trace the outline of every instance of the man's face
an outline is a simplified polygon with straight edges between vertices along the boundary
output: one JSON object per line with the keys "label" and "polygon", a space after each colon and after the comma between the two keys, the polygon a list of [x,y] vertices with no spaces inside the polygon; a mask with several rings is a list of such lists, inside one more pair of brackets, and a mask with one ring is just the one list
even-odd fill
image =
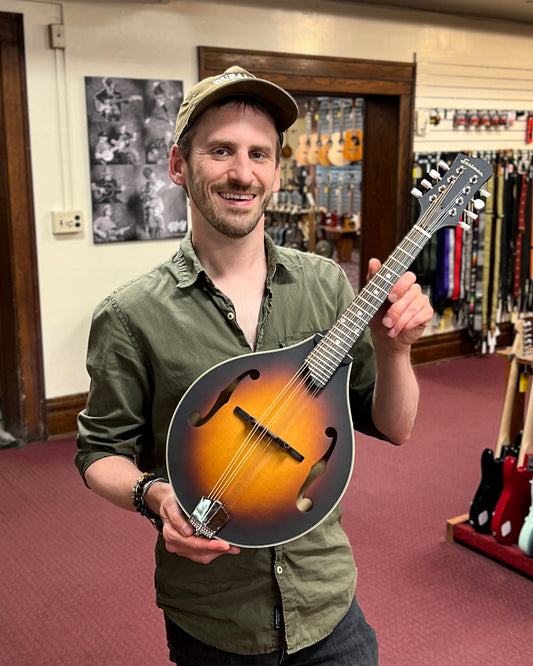
{"label": "man's face", "polygon": [[253,231],[261,219],[272,193],[280,189],[279,167],[276,163],[276,150],[278,137],[273,120],[269,115],[261,111],[231,103],[220,108],[211,108],[205,111],[195,125],[190,158],[188,163],[183,163],[183,179],[189,195],[193,220],[203,221],[227,237],[240,239]]}

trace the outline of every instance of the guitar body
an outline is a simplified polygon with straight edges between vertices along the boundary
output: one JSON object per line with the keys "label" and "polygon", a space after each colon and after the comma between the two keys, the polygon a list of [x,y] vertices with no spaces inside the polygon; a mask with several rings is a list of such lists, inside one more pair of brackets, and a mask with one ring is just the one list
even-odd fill
{"label": "guitar body", "polygon": [[350,162],[360,161],[362,158],[363,149],[362,140],[362,132],[358,130],[353,131],[349,130],[345,132],[344,140],[345,139],[343,150],[344,157]]}
{"label": "guitar body", "polygon": [[310,144],[307,155],[307,158],[309,165],[316,165],[318,162],[318,157],[319,151],[322,145],[320,135],[316,132],[311,134],[310,140]]}
{"label": "guitar body", "polygon": [[530,481],[531,493],[529,512],[522,527],[519,535],[518,544],[519,548],[528,556],[533,556],[533,481]]}
{"label": "guitar body", "polygon": [[323,134],[320,140],[321,144],[320,148],[318,152],[317,159],[318,163],[325,167],[332,166],[328,156],[331,145],[331,140],[329,134]]}
{"label": "guitar body", "polygon": [[[323,521],[338,503],[348,484],[353,466],[353,431],[348,404],[349,363],[340,365],[326,386],[318,392],[309,388],[303,379],[296,379],[306,357],[314,348],[316,340],[312,339],[285,349],[241,356],[219,364],[199,378],[184,395],[173,416],[167,438],[167,466],[170,480],[179,503],[186,514],[190,517],[202,497],[217,498],[224,506],[230,517],[217,534],[221,539],[242,547],[262,547],[280,544],[302,535]],[[290,453],[273,439],[278,438],[293,449]],[[261,428],[246,421],[248,416],[260,422]]]}
{"label": "guitar body", "polygon": [[503,471],[503,490],[492,517],[491,530],[497,541],[507,545],[517,543],[519,534],[522,527],[530,505],[530,481],[533,476],[533,472],[528,472],[526,466],[517,467],[517,459],[513,456],[509,456],[504,460]]}
{"label": "guitar body", "polygon": [[299,144],[297,148],[295,154],[295,158],[297,162],[300,166],[308,166],[309,164],[308,156],[311,140],[309,135],[301,135],[299,138]]}
{"label": "guitar body", "polygon": [[327,155],[331,165],[339,167],[348,165],[350,162],[344,155],[344,149],[345,145],[344,136],[341,132],[335,132],[331,138],[331,145]]}
{"label": "guitar body", "polygon": [[493,450],[487,448],[482,452],[481,461],[482,476],[479,486],[471,503],[469,513],[469,523],[477,533],[490,534],[491,530],[491,521],[494,510],[503,490],[503,457],[495,458]]}

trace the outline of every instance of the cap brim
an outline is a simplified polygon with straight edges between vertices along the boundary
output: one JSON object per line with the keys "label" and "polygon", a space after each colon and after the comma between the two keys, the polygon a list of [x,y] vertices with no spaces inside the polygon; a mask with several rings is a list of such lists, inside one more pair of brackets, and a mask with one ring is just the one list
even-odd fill
{"label": "cap brim", "polygon": [[282,132],[289,128],[298,118],[299,112],[296,102],[293,97],[279,86],[263,79],[253,78],[233,80],[218,87],[198,103],[191,114],[188,121],[188,128],[192,125],[201,113],[215,102],[234,95],[245,94],[256,98],[268,107],[275,121],[277,129]]}

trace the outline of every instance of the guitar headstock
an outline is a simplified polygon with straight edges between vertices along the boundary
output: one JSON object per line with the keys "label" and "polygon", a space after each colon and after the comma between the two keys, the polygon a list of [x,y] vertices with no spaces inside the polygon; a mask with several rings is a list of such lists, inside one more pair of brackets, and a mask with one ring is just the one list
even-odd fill
{"label": "guitar headstock", "polygon": [[492,168],[486,160],[476,157],[471,157],[459,152],[450,168],[446,163],[441,161],[439,165],[445,172],[443,176],[436,170],[432,170],[429,175],[438,182],[434,185],[424,179],[420,184],[428,191],[424,194],[419,190],[415,189],[411,192],[419,199],[421,211],[419,219],[416,226],[431,234],[441,228],[460,225],[467,230],[470,226],[461,219],[463,215],[474,220],[478,215],[467,207],[471,202],[476,211],[484,207],[484,200],[474,198],[478,192],[485,197],[490,196],[488,192],[480,189],[488,181],[492,174]]}

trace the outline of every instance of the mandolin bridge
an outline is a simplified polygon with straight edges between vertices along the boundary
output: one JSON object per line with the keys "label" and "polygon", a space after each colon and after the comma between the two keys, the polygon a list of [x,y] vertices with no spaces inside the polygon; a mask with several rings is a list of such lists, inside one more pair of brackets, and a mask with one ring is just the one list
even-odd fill
{"label": "mandolin bridge", "polygon": [[222,505],[218,500],[212,500],[202,497],[190,517],[189,522],[195,530],[195,536],[211,539],[215,536],[219,529],[227,522],[230,517]]}

